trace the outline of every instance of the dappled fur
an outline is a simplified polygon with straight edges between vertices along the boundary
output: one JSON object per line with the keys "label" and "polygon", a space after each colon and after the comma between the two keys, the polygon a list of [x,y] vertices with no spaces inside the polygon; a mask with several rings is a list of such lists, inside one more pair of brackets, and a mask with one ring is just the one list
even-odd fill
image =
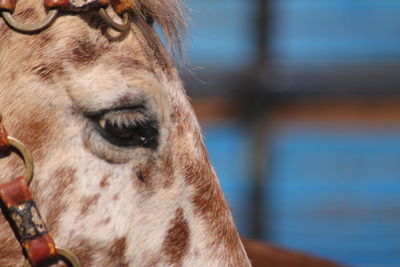
{"label": "dappled fur", "polygon": [[[230,212],[210,164],[202,141],[200,129],[177,73],[159,39],[144,16],[152,16],[172,43],[179,43],[179,29],[183,27],[182,10],[177,0],[141,0],[135,2],[132,28],[129,33],[118,33],[108,28],[94,12],[78,14],[64,14],[57,19],[52,27],[38,34],[24,35],[11,30],[0,19],[0,110],[9,133],[23,141],[32,152],[35,160],[35,177],[31,187],[32,193],[57,245],[71,249],[86,266],[249,266],[249,261],[233,224]],[[143,116],[155,120],[159,132],[157,148],[121,147],[104,140],[93,125],[96,115],[122,109],[136,110],[139,105]],[[23,258],[20,249],[3,218],[0,218],[0,267],[22,266]],[[40,1],[19,0],[15,14],[16,18],[25,22],[37,21],[45,12]],[[0,161],[1,175],[0,182],[5,182],[23,172],[21,161],[15,156]]]}

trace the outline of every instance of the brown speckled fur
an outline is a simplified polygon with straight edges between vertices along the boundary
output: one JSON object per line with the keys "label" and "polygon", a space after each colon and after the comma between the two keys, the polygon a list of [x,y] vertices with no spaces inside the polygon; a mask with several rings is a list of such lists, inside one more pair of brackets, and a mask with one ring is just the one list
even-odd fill
{"label": "brown speckled fur", "polygon": [[[0,110],[9,133],[23,141],[32,152],[35,160],[35,177],[31,187],[32,193],[57,245],[71,249],[85,266],[251,266],[232,221],[231,215],[208,159],[202,141],[199,127],[176,70],[152,28],[147,24],[143,12],[159,24],[171,43],[179,42],[179,31],[183,24],[182,12],[178,0],[134,0],[132,28],[129,33],[117,33],[106,27],[95,12],[61,15],[50,28],[38,34],[24,35],[11,30],[0,19]],[[140,147],[120,147],[109,142],[99,135],[94,127],[92,114],[101,114],[124,108],[133,109],[141,104],[145,114],[156,120],[159,132],[157,147],[152,149]],[[0,267],[22,266],[21,252],[5,220],[0,217]],[[16,16],[20,21],[31,22],[43,17],[45,12],[40,1],[20,0],[17,5]],[[21,174],[22,161],[14,156],[0,161],[1,183]]]}

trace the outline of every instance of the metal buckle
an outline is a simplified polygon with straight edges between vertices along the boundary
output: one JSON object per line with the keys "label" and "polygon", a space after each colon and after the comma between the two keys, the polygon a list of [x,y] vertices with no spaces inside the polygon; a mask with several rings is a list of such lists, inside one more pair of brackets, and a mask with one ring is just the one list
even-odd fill
{"label": "metal buckle", "polygon": [[25,33],[31,33],[41,31],[49,27],[54,21],[57,17],[58,13],[58,9],[51,9],[43,20],[37,23],[33,24],[27,24],[21,23],[15,20],[12,15],[9,11],[2,11],[1,13],[3,17],[3,18],[7,23],[9,26],[15,30]]}
{"label": "metal buckle", "polygon": [[25,170],[23,175],[24,179],[29,186],[33,176],[33,161],[32,156],[30,152],[23,143],[18,140],[18,139],[8,136],[8,140],[11,146],[21,153],[22,156],[25,163]]}
{"label": "metal buckle", "polygon": [[[25,33],[33,33],[41,31],[47,28],[52,25],[52,24],[58,16],[59,10],[55,8],[51,8],[44,19],[37,23],[31,24],[26,24],[16,21],[10,11],[1,11],[1,14],[6,23],[13,29],[20,32]],[[118,23],[110,17],[104,7],[100,7],[98,11],[99,14],[106,24],[113,29],[120,32],[127,32],[130,28],[130,21],[129,12],[124,12],[122,16],[122,23]]]}
{"label": "metal buckle", "polygon": [[130,28],[130,21],[128,12],[125,12],[123,15],[122,20],[122,24],[120,24],[114,21],[108,14],[104,8],[100,8],[99,10],[99,14],[102,18],[106,24],[115,30],[121,32],[125,32],[129,30]]}
{"label": "metal buckle", "polygon": [[[82,267],[82,266],[79,261],[74,254],[70,251],[66,249],[57,247],[56,249],[59,256],[60,261],[61,260],[72,267]],[[23,267],[32,267],[28,260],[26,260]]]}

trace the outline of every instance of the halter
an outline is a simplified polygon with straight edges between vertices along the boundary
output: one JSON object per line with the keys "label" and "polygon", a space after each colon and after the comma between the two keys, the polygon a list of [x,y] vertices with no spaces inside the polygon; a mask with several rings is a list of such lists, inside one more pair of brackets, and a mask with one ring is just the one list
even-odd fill
{"label": "halter", "polygon": [[0,151],[3,157],[11,152],[16,152],[23,158],[25,165],[25,171],[23,175],[14,179],[11,181],[0,185],[0,207],[6,219],[9,223],[24,252],[26,259],[24,267],[36,266],[43,263],[49,263],[55,260],[61,260],[73,267],[81,267],[80,262],[72,252],[64,248],[57,247],[46,226],[30,194],[29,185],[33,177],[33,162],[31,154],[24,144],[18,140],[8,135],[1,121],[1,114],[0,116]]}
{"label": "halter", "polygon": [[[16,21],[12,15],[16,6],[16,0],[0,0],[0,9],[1,15],[8,25],[15,30],[24,33],[33,33],[41,31],[51,26],[58,16],[60,12],[64,11],[71,12],[80,12],[92,10],[96,10],[106,24],[110,27],[117,31],[124,32],[130,29],[130,25],[129,10],[131,10],[133,6],[132,1],[128,0],[44,0],[44,6],[48,11],[46,17],[41,20],[41,21],[34,24],[24,24]],[[116,13],[121,16],[122,24],[115,21],[111,18],[105,10],[110,4]]]}

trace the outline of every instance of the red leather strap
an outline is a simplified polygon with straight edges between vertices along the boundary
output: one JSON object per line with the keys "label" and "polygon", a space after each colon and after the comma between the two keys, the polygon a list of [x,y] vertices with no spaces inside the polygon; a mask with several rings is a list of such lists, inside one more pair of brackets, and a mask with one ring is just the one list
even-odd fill
{"label": "red leather strap", "polygon": [[0,185],[0,197],[5,205],[9,208],[12,206],[17,206],[21,204],[30,200],[31,200],[31,197],[30,192],[28,186],[23,177],[18,177],[12,181],[2,185]]}
{"label": "red leather strap", "polygon": [[[57,8],[63,10],[79,12],[80,11],[86,11],[91,8],[106,7],[109,5],[109,0],[87,0],[83,1],[69,0],[44,0],[44,4],[46,8]],[[0,0],[0,1],[4,1],[5,0]]]}
{"label": "red leather strap", "polygon": [[124,14],[124,13],[129,11],[133,9],[133,1],[127,0],[110,0],[111,4],[113,7],[116,13],[120,15]]}
{"label": "red leather strap", "polygon": [[32,265],[34,266],[57,255],[57,253],[55,245],[53,240],[49,233],[44,235],[39,237],[38,237],[33,240],[22,243],[23,246]]}
{"label": "red leather strap", "polygon": [[5,210],[11,226],[22,247],[23,247],[28,258],[32,265],[34,266],[57,255],[55,244],[46,227],[33,200],[32,200],[28,185],[23,177],[19,177],[6,184],[0,185],[0,198],[5,206]]}
{"label": "red leather strap", "polygon": [[69,0],[44,0],[45,7],[48,8],[64,8],[64,9],[69,7]]}
{"label": "red leather strap", "polygon": [[4,10],[6,11],[13,12],[15,8],[16,4],[16,1],[14,0],[0,0],[0,10]]}

